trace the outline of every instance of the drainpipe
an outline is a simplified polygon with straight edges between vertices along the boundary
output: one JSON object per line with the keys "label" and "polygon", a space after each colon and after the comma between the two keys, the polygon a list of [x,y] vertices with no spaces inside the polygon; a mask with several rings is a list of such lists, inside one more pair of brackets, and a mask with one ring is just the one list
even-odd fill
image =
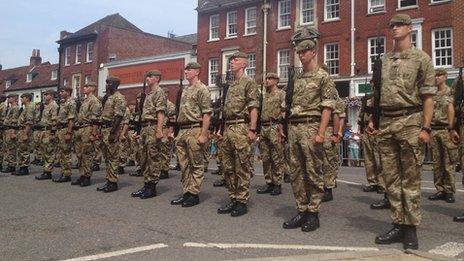
{"label": "drainpipe", "polygon": [[[350,86],[349,97],[354,97],[356,93],[355,89],[356,87],[353,78],[355,75],[356,62],[355,61],[355,40],[356,42],[355,35],[356,28],[355,25],[355,0],[351,0],[351,37],[350,35],[351,43],[350,41],[351,47],[351,61],[350,66],[351,64],[350,77],[351,77],[350,82]],[[351,122],[352,126],[356,126],[355,128],[357,131],[358,126],[357,125],[357,121],[350,117],[349,120]],[[352,110],[352,115],[353,113],[356,117],[357,112]],[[350,112],[348,112],[349,114],[350,116]]]}
{"label": "drainpipe", "polygon": [[267,23],[268,13],[270,8],[270,4],[266,2],[268,1],[267,0],[263,0],[263,4],[262,8],[263,14],[263,44],[262,42],[263,50],[263,58],[262,77],[262,81],[264,84],[267,71]]}

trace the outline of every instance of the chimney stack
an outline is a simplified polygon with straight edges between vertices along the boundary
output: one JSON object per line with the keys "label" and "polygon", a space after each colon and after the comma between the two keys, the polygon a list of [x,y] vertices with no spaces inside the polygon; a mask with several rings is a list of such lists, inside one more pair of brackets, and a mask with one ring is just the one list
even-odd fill
{"label": "chimney stack", "polygon": [[60,40],[61,40],[65,38],[72,33],[65,31],[67,30],[64,30],[60,32]]}
{"label": "chimney stack", "polygon": [[33,49],[32,54],[32,56],[30,58],[30,65],[33,66],[37,66],[41,64],[42,62],[42,58],[40,56],[40,50],[38,49]]}

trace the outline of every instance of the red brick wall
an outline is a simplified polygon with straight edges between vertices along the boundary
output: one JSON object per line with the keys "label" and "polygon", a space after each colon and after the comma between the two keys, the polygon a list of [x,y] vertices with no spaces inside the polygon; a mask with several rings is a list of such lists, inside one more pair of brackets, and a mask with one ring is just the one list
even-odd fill
{"label": "red brick wall", "polygon": [[464,66],[464,61],[460,60],[464,58],[464,12],[463,14],[464,6],[464,1],[457,0],[453,2],[451,9],[451,17],[453,17],[453,23],[454,31],[453,29],[454,51],[454,67]]}

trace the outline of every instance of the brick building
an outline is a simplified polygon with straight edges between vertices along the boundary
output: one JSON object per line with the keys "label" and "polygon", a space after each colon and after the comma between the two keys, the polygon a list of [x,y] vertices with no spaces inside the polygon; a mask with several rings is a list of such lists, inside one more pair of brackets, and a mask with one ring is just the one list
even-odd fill
{"label": "brick building", "polygon": [[57,90],[58,80],[58,64],[52,64],[49,62],[42,62],[42,59],[40,55],[40,50],[33,49],[29,64],[30,65],[7,69],[2,69],[0,65],[0,93],[9,94],[16,94],[20,95],[23,93],[33,93],[33,102],[40,102],[42,97],[41,94],[42,92],[50,89]]}
{"label": "brick building", "polygon": [[[181,38],[169,38],[151,34],[144,32],[117,13],[105,17],[73,33],[62,31],[60,34],[60,38],[57,42],[59,45],[59,74],[60,84],[64,86],[70,86],[76,90],[80,90],[85,82],[92,81],[101,83],[103,81],[99,77],[99,69],[107,63],[131,58],[191,51],[193,46],[191,42],[185,41]],[[99,93],[104,86],[99,85]]]}
{"label": "brick building", "polygon": [[[396,13],[408,13],[413,19],[413,41],[416,46],[429,54],[432,58],[436,67],[445,67],[449,72],[451,80],[456,77],[464,47],[464,19],[462,15],[464,8],[464,1],[452,0],[240,0],[199,0],[197,9],[198,13],[198,62],[208,66],[208,74],[202,76],[202,80],[213,87],[215,75],[226,73],[227,67],[227,56],[238,50],[248,53],[250,67],[246,72],[260,80],[264,72],[276,71],[280,75],[284,83],[288,66],[298,66],[299,62],[292,49],[290,39],[295,30],[304,26],[315,27],[321,35],[318,40],[319,50],[318,59],[320,64],[326,63],[336,83],[340,96],[347,97],[352,100],[370,90],[368,83],[371,76],[371,59],[376,53],[375,37],[379,28],[383,51],[392,49],[393,41],[389,34],[388,21]],[[349,122],[355,125],[358,109],[356,102],[350,103]]]}

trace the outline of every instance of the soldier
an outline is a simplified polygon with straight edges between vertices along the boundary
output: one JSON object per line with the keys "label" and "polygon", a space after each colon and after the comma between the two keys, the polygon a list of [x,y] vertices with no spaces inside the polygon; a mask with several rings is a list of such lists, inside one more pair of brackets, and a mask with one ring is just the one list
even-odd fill
{"label": "soldier", "polygon": [[53,181],[59,183],[70,182],[72,173],[71,168],[71,160],[72,142],[74,123],[75,118],[76,120],[77,111],[76,104],[75,100],[70,98],[72,93],[72,88],[68,87],[63,87],[65,88],[60,88],[59,94],[60,98],[60,104],[59,111],[57,117],[56,135],[58,143],[56,154],[61,168],[61,175],[57,178],[53,179]]}
{"label": "soldier", "polygon": [[80,177],[72,182],[71,185],[77,185],[84,187],[91,185],[92,167],[95,151],[94,143],[99,138],[98,129],[102,108],[100,100],[95,95],[97,85],[93,82],[89,82],[84,85],[83,92],[86,96],[83,101],[78,112],[76,124],[76,137],[75,148],[78,160],[79,170]]}
{"label": "soldier", "polygon": [[346,117],[345,110],[345,106],[343,100],[338,96],[337,92],[335,96],[336,101],[336,105],[332,115],[332,120],[333,126],[328,126],[325,134],[324,147],[324,160],[323,164],[324,182],[324,196],[321,202],[327,202],[333,200],[333,190],[336,186],[336,181],[338,174],[339,170],[339,166],[340,142],[343,136],[344,123]]}
{"label": "soldier", "polygon": [[106,101],[103,97],[102,104],[103,108],[101,118],[101,139],[102,151],[106,164],[106,183],[102,186],[98,187],[96,191],[102,191],[106,193],[112,192],[118,190],[118,185],[119,149],[119,144],[120,136],[125,134],[121,134],[121,124],[126,111],[126,104],[125,97],[117,90],[120,83],[120,79],[116,77],[111,76],[106,79]]}
{"label": "soldier", "polygon": [[1,172],[6,173],[10,173],[14,174],[16,170],[17,158],[17,147],[18,143],[17,139],[18,125],[18,120],[20,112],[20,109],[18,105],[18,94],[10,94],[7,96],[8,102],[8,107],[3,124],[5,129],[4,132],[4,162],[7,167]]}
{"label": "soldier", "polygon": [[4,169],[3,168],[3,160],[5,151],[3,142],[4,132],[5,127],[4,126],[4,121],[8,108],[6,102],[6,96],[2,94],[0,96],[0,170]]}
{"label": "soldier", "polygon": [[[160,179],[165,179],[169,178],[169,169],[171,158],[171,153],[173,145],[173,140],[172,138],[167,140],[169,141],[166,143],[166,147],[162,147],[162,151],[161,153],[163,160],[162,168],[161,170]],[[176,110],[175,106],[174,102],[173,104],[170,100],[167,100],[167,111],[166,124],[169,122],[175,122],[176,114],[175,110]],[[166,92],[165,93],[167,98],[168,93]]]}
{"label": "soldier", "polygon": [[40,135],[43,128],[44,127],[40,125],[41,117],[42,112],[41,114],[42,103],[43,101],[39,102],[35,102],[35,113],[33,131],[33,151],[34,159],[31,163],[31,164],[38,165],[43,165],[41,149],[40,148]]}
{"label": "soldier", "polygon": [[42,155],[43,161],[43,173],[35,177],[38,180],[46,180],[52,178],[52,174],[53,166],[55,158],[55,148],[56,120],[58,113],[58,105],[54,100],[54,96],[55,92],[51,90],[48,90],[43,93],[44,103],[44,111],[43,109],[40,125],[44,128],[40,133],[40,150]]}
{"label": "soldier", "polygon": [[437,95],[433,97],[434,101],[434,112],[431,127],[433,131],[431,144],[433,159],[434,184],[438,192],[428,197],[429,200],[444,200],[449,203],[455,203],[454,193],[456,192],[455,183],[455,166],[458,160],[458,151],[459,135],[453,127],[455,115],[453,98],[449,87],[446,83],[447,77],[447,73],[445,69],[440,68],[436,70],[436,84],[438,88]]}
{"label": "soldier", "polygon": [[[385,177],[386,189],[391,206],[391,217],[393,221],[393,228],[385,234],[376,237],[375,244],[389,244],[402,241],[404,249],[418,249],[418,243],[416,228],[420,223],[421,219],[420,197],[421,187],[421,167],[423,159],[423,144],[430,142],[431,124],[433,109],[433,96],[436,92],[433,66],[430,58],[426,53],[415,48],[411,42],[411,18],[406,14],[395,14],[390,21],[390,31],[394,40],[394,49],[382,57],[382,79],[380,104],[373,104],[380,107],[382,116],[378,132],[378,142],[383,176]],[[370,121],[368,127],[369,134],[375,134],[374,123]]]}
{"label": "soldier", "polygon": [[300,228],[305,232],[316,230],[319,226],[319,219],[318,215],[324,191],[324,183],[322,170],[323,158],[323,144],[328,123],[336,104],[336,92],[335,85],[328,73],[317,64],[317,50],[316,43],[311,40],[305,40],[296,45],[296,51],[303,66],[303,71],[301,75],[295,77],[293,100],[290,109],[288,132],[288,141],[290,149],[290,157],[291,183],[297,207],[298,215],[283,223],[283,228],[287,229]]}
{"label": "soldier", "polygon": [[18,119],[18,123],[19,129],[17,137],[18,139],[18,162],[19,170],[14,174],[20,176],[25,175],[29,175],[30,153],[30,146],[32,131],[32,126],[34,123],[35,106],[31,103],[33,95],[32,93],[24,93],[21,95],[22,109]]}
{"label": "soldier", "polygon": [[180,131],[175,141],[178,160],[180,164],[182,176],[181,180],[184,194],[180,197],[171,201],[171,205],[182,205],[182,207],[190,207],[199,204],[199,195],[204,173],[205,158],[204,151],[207,150],[208,132],[212,111],[210,93],[208,88],[198,78],[200,73],[201,65],[195,62],[191,62],[186,65],[185,70],[185,76],[189,83],[183,92],[178,116],[176,121],[180,129]]}
{"label": "soldier", "polygon": [[225,178],[229,194],[230,203],[218,209],[218,214],[225,214],[230,213],[233,217],[241,216],[247,213],[247,204],[249,197],[249,189],[252,170],[250,155],[251,145],[256,139],[256,132],[259,103],[259,88],[255,81],[245,75],[245,69],[248,64],[248,55],[242,52],[235,52],[230,59],[230,66],[235,79],[229,88],[226,98],[223,110],[225,118],[225,130],[223,134],[223,140],[220,148],[223,154],[222,163]]}
{"label": "soldier", "polygon": [[131,143],[131,148],[133,151],[136,168],[136,171],[133,172],[128,175],[133,176],[143,176],[143,173],[141,171],[141,148],[140,139],[138,139],[135,130],[136,124],[139,122],[140,112],[139,114],[140,110],[141,92],[137,95],[136,102],[137,100],[136,105],[131,116],[132,118],[132,122],[133,128],[134,130],[131,130],[129,136]]}
{"label": "soldier", "polygon": [[161,147],[166,146],[167,140],[167,136],[164,132],[165,121],[165,117],[167,110],[167,98],[164,92],[159,85],[161,78],[161,72],[157,70],[153,70],[146,73],[146,81],[150,91],[145,100],[143,106],[142,119],[142,130],[139,138],[141,139],[140,143],[141,147],[140,154],[141,159],[140,161],[141,171],[144,177],[144,186],[135,192],[131,193],[131,197],[137,197],[144,199],[155,197],[157,195],[156,186],[159,180],[163,162],[161,154]]}
{"label": "soldier", "polygon": [[121,128],[119,138],[119,146],[118,150],[119,158],[119,165],[117,171],[118,174],[120,175],[124,174],[124,168],[127,164],[130,151],[130,142],[128,138],[128,134],[130,126],[130,120],[131,112],[128,105],[127,105],[126,110],[123,119],[121,123]]}
{"label": "soldier", "polygon": [[261,114],[261,131],[259,141],[259,147],[262,159],[263,169],[266,186],[257,189],[257,194],[264,194],[277,195],[281,194],[281,188],[284,172],[284,145],[281,120],[284,109],[282,105],[285,101],[285,92],[278,88],[279,76],[275,73],[267,73],[265,83],[266,91],[263,95],[264,95]]}

